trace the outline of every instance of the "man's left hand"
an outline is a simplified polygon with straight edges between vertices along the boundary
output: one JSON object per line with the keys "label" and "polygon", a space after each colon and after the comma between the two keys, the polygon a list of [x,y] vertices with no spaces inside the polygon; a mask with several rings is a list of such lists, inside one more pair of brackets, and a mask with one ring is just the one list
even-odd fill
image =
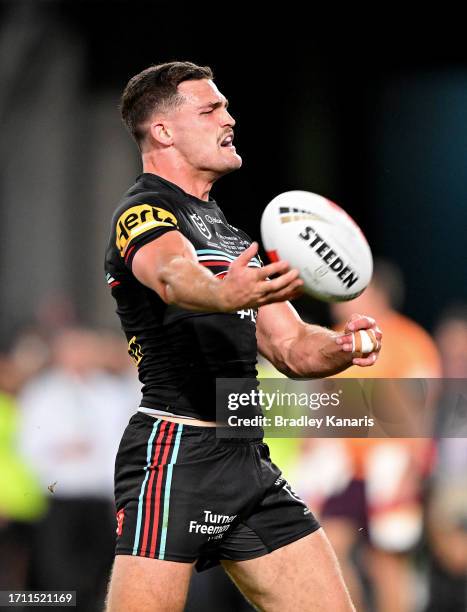
{"label": "man's left hand", "polygon": [[370,336],[373,342],[373,350],[363,356],[355,356],[352,360],[352,364],[363,367],[374,365],[381,349],[382,339],[382,332],[372,317],[358,314],[353,314],[346,324],[343,334],[336,338],[336,343],[341,346],[342,350],[346,352],[353,352],[355,349],[355,341],[354,332],[361,330],[371,331]]}

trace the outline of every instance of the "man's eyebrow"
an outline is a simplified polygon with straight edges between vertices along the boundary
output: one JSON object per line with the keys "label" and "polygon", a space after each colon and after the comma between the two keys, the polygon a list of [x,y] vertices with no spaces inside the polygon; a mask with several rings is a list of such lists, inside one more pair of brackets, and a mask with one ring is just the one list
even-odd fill
{"label": "man's eyebrow", "polygon": [[209,102],[204,104],[199,107],[200,109],[203,108],[210,107],[214,109],[219,107],[223,105],[225,102],[225,108],[228,108],[229,104],[229,100],[225,99],[222,101]]}

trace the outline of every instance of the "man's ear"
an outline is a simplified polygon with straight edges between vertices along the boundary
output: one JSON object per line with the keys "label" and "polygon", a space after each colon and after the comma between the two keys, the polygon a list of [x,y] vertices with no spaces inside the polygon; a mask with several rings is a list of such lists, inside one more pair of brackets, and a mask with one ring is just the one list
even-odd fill
{"label": "man's ear", "polygon": [[169,125],[165,123],[158,121],[153,121],[150,126],[150,130],[152,138],[159,144],[165,146],[170,146],[173,142],[173,136],[172,131]]}

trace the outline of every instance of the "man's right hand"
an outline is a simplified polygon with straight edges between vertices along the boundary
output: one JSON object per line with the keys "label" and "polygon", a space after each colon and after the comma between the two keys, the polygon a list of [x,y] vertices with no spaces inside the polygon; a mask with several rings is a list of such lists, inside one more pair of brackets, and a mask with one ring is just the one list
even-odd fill
{"label": "man's right hand", "polygon": [[[230,265],[228,273],[222,281],[197,262],[196,253],[191,243],[178,231],[170,231],[140,248],[134,256],[132,267],[133,274],[143,284],[157,292],[164,301],[191,310],[206,311],[230,312],[246,308],[255,308],[269,303],[286,301],[300,294],[303,282],[298,276],[298,270],[290,270],[288,263],[283,261],[270,264],[260,268],[247,266],[257,252],[258,244],[254,243],[239,255]],[[271,275],[278,275],[273,280],[267,280]]]}
{"label": "man's right hand", "polygon": [[[232,311],[247,308],[256,307],[276,302],[286,301],[299,295],[304,282],[299,277],[299,271],[291,268],[285,260],[269,264],[261,268],[247,267],[250,261],[258,252],[258,243],[254,242],[232,262],[220,288],[221,298],[227,311]],[[272,280],[267,278],[274,275],[278,276]]]}

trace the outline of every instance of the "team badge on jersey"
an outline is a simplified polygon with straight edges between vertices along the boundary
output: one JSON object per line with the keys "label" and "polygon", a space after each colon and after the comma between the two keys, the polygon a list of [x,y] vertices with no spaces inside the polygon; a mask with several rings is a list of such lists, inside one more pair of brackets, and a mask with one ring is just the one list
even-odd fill
{"label": "team badge on jersey", "polygon": [[170,212],[162,208],[146,204],[141,204],[132,207],[123,212],[119,218],[116,225],[116,245],[119,250],[121,257],[124,257],[129,245],[134,238],[154,228],[167,226],[178,227],[177,218]]}
{"label": "team badge on jersey", "polygon": [[212,236],[211,233],[206,225],[200,216],[196,213],[191,213],[190,216],[197,228],[204,237],[209,240]]}

